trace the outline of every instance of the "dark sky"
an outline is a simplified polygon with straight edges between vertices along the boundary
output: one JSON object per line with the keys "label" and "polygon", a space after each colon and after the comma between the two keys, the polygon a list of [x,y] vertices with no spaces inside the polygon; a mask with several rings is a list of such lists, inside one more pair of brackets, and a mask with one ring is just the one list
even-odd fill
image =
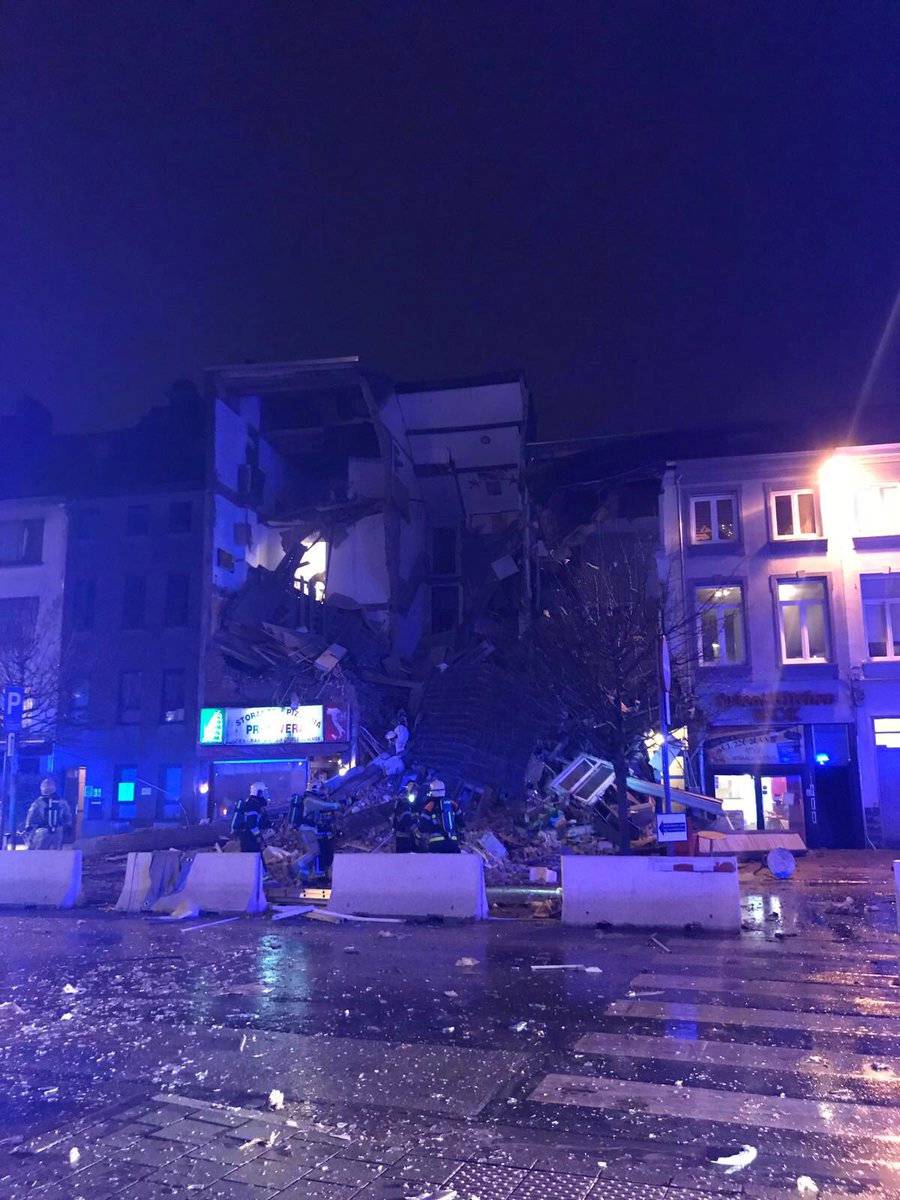
{"label": "dark sky", "polygon": [[[845,4],[564,0],[267,3],[32,0],[0,9],[0,407],[26,392],[48,402],[68,429],[129,419],[160,398],[170,380],[222,361],[358,354],[397,378],[452,376],[523,367],[537,402],[542,437],[702,422],[854,401],[900,282],[900,4],[852,0]],[[878,395],[899,395],[900,347],[887,356]]]}

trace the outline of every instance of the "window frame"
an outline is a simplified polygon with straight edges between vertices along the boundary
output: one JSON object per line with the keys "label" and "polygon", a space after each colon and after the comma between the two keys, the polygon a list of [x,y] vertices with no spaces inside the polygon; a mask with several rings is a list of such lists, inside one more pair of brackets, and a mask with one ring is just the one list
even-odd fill
{"label": "window frame", "polygon": [[[860,599],[862,614],[862,629],[866,650],[866,660],[873,662],[900,662],[900,653],[894,653],[894,642],[900,642],[900,616],[898,616],[898,629],[895,637],[891,610],[893,606],[900,610],[900,596],[867,599],[863,593],[865,579],[898,578],[897,573],[885,572],[865,572],[860,575]],[[886,654],[874,656],[869,650],[870,643],[868,633],[867,613],[869,609],[880,609],[884,615],[885,644]]]}
{"label": "window frame", "polygon": [[[735,491],[723,491],[721,492],[702,492],[692,493],[688,498],[688,518],[689,544],[693,547],[702,547],[715,545],[728,546],[740,543],[741,529],[739,496]],[[696,502],[709,502],[716,506],[715,519],[711,524],[710,532],[712,536],[706,540],[698,539],[695,508]],[[735,529],[734,536],[730,538],[722,538],[718,536],[718,503],[722,500],[732,501]]]}
{"label": "window frame", "polygon": [[888,491],[897,493],[898,507],[900,509],[900,481],[892,480],[884,480],[870,483],[858,488],[854,497],[854,508],[853,519],[856,536],[863,538],[895,537],[900,536],[900,523],[895,528],[888,528],[881,526],[877,529],[863,528],[860,515],[860,499],[867,492],[877,491],[882,494]]}
{"label": "window frame", "polygon": [[[692,580],[693,608],[697,626],[696,630],[698,663],[702,670],[711,669],[716,670],[746,667],[749,661],[748,638],[748,626],[746,610],[746,588],[743,580],[733,580],[726,582],[715,582]],[[726,588],[736,588],[740,595],[739,605],[723,604],[713,607],[722,610],[717,616],[717,631],[721,644],[725,645],[724,632],[724,613],[726,609],[737,608],[740,614],[743,649],[743,657],[738,660],[708,660],[704,658],[702,620],[703,612],[710,611],[710,606],[706,605],[701,608],[698,603],[697,594],[700,589],[710,589],[714,591]]]}
{"label": "window frame", "polygon": [[97,580],[95,576],[83,576],[72,581],[69,587],[69,607],[71,626],[72,630],[79,633],[92,631],[95,626],[97,591]]}
{"label": "window frame", "polygon": [[0,526],[19,526],[21,534],[21,556],[12,558],[0,558],[0,569],[5,569],[44,565],[45,518],[41,517],[36,518],[24,517],[11,517],[0,520]]}
{"label": "window frame", "polygon": [[[776,612],[776,619],[781,665],[786,666],[826,665],[834,663],[833,631],[831,625],[829,583],[828,577],[823,575],[801,576],[800,578],[789,576],[773,576],[774,586],[773,590]],[[826,658],[809,656],[809,635],[808,622],[805,615],[807,606],[814,603],[821,603],[823,610],[823,621],[826,643]],[[798,658],[788,658],[786,651],[786,637],[783,619],[783,610],[789,607],[799,608],[801,647],[807,650],[806,656]],[[822,587],[822,601],[792,600],[782,600],[778,591],[782,584],[799,585],[797,584],[819,583]]]}
{"label": "window frame", "polygon": [[[768,510],[770,541],[783,543],[820,541],[824,538],[818,489],[813,486],[783,487],[768,488]],[[797,532],[789,534],[779,534],[777,526],[776,503],[778,498],[787,496],[791,498],[792,523],[795,529],[800,526],[799,499],[801,495],[812,495],[816,530],[812,533]]]}
{"label": "window frame", "polygon": [[[168,629],[187,628],[190,624],[191,596],[191,577],[189,573],[177,571],[178,572],[168,572],[166,576],[163,603],[163,626]],[[183,619],[176,619],[180,614],[176,613],[173,617],[172,610],[174,606],[172,589],[176,580],[184,581],[183,614]]]}
{"label": "window frame", "polygon": [[[131,764],[117,764],[114,771],[113,820],[132,821],[137,818],[138,782],[138,766]],[[131,801],[123,802],[120,798],[120,786],[124,783],[131,783],[134,789]],[[124,814],[121,810],[123,803],[134,809],[131,814]],[[133,774],[133,778],[129,779],[123,778],[127,772]]]}
{"label": "window frame", "polygon": [[[128,668],[119,671],[117,695],[117,725],[141,725],[143,717],[144,702],[143,689],[144,685],[143,672],[139,669]],[[138,695],[138,703],[136,709],[125,709],[124,704],[125,679],[129,676],[135,677]],[[126,718],[126,712],[134,712],[135,716]]]}
{"label": "window frame", "polygon": [[[184,725],[186,719],[187,699],[187,673],[185,668],[179,667],[163,668],[161,682],[159,719],[161,726]],[[166,703],[167,695],[167,681],[179,675],[181,679],[181,694],[182,702],[180,706],[168,707]],[[180,709],[183,716],[179,719],[167,720],[167,712],[176,712]]]}
{"label": "window frame", "polygon": [[[121,628],[125,631],[139,631],[147,628],[148,606],[148,596],[147,577],[143,575],[129,575],[123,577],[122,591]],[[134,615],[129,612],[129,604],[134,601],[136,594],[140,595],[139,613],[136,608]],[[135,597],[130,595],[130,589],[133,585],[136,589]],[[140,619],[131,620],[131,616],[136,616]]]}

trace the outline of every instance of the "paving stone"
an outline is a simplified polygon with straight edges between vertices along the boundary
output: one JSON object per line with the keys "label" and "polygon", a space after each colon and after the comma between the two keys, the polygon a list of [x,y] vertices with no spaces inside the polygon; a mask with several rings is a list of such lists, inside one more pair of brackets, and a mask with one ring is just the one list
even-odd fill
{"label": "paving stone", "polygon": [[187,1147],[182,1143],[146,1138],[132,1144],[122,1151],[122,1160],[131,1164],[143,1164],[161,1167],[183,1156]]}
{"label": "paving stone", "polygon": [[511,1194],[510,1200],[584,1200],[592,1186],[592,1180],[582,1175],[566,1175],[558,1173],[540,1172],[535,1171],[528,1174],[525,1179]]}
{"label": "paving stone", "polygon": [[380,1142],[374,1140],[360,1140],[348,1147],[341,1150],[341,1157],[351,1159],[383,1164],[389,1166],[395,1164],[408,1153],[407,1148],[384,1142]]}
{"label": "paving stone", "polygon": [[333,1157],[327,1162],[309,1171],[306,1177],[310,1179],[360,1188],[378,1177],[385,1169],[378,1164],[337,1157]]}
{"label": "paving stone", "polygon": [[[273,1189],[261,1188],[240,1181],[223,1179],[214,1183],[196,1195],[204,1200],[271,1200],[277,1194]],[[183,1192],[179,1195],[184,1196]]]}
{"label": "paving stone", "polygon": [[560,1151],[551,1153],[542,1152],[534,1164],[534,1170],[556,1172],[563,1174],[576,1174],[595,1179],[606,1169],[607,1159],[603,1153],[594,1154],[576,1151]]}
{"label": "paving stone", "polygon": [[410,1154],[389,1170],[391,1179],[433,1181],[442,1182],[450,1178],[465,1163],[451,1158],[443,1158],[436,1155],[424,1155]]}
{"label": "paving stone", "polygon": [[512,1193],[525,1179],[526,1171],[505,1166],[482,1163],[465,1163],[452,1177],[452,1186],[464,1200],[468,1200],[469,1195],[477,1196],[479,1200],[508,1200]]}
{"label": "paving stone", "polygon": [[592,1188],[588,1195],[587,1200],[666,1200],[667,1194],[667,1187],[650,1185],[640,1180],[627,1180],[623,1179],[613,1180],[600,1179]]}
{"label": "paving stone", "polygon": [[142,1113],[132,1114],[132,1119],[141,1124],[152,1125],[160,1127],[174,1123],[184,1118],[185,1114],[185,1109],[177,1105],[154,1107]]}
{"label": "paving stone", "polygon": [[221,1178],[234,1169],[232,1164],[185,1157],[181,1158],[150,1175],[150,1180],[171,1184],[179,1184],[183,1187],[194,1186],[203,1188]]}
{"label": "paving stone", "polygon": [[265,1149],[265,1144],[261,1142],[246,1149],[241,1149],[241,1143],[221,1137],[214,1140],[192,1148],[189,1152],[191,1157],[206,1159],[217,1162],[228,1164],[233,1167],[249,1162],[260,1155]]}
{"label": "paving stone", "polygon": [[306,1166],[287,1158],[277,1161],[261,1157],[230,1172],[227,1179],[251,1184],[255,1186],[279,1189],[297,1181],[310,1169]]}
{"label": "paving stone", "polygon": [[[357,1197],[364,1197],[369,1200],[367,1190],[361,1192],[355,1186],[343,1186],[305,1180],[277,1194],[277,1200],[349,1200],[353,1200]],[[255,1196],[249,1200],[258,1200]]]}
{"label": "paving stone", "polygon": [[242,1123],[228,1130],[224,1136],[238,1142],[243,1142],[258,1137],[265,1139],[280,1128],[277,1124],[245,1119]]}
{"label": "paving stone", "polygon": [[506,1145],[497,1146],[474,1153],[471,1157],[473,1162],[486,1163],[496,1165],[503,1165],[526,1169],[532,1168],[537,1160],[538,1154],[534,1147],[526,1144],[511,1143]]}
{"label": "paving stone", "polygon": [[247,1120],[247,1115],[235,1113],[222,1109],[193,1109],[188,1111],[191,1118],[219,1126],[233,1128],[245,1124]]}
{"label": "paving stone", "polygon": [[279,1150],[279,1142],[270,1148],[265,1149],[256,1161],[289,1162],[300,1167],[305,1171],[323,1165],[336,1156],[334,1149],[319,1143],[311,1143],[301,1139],[293,1138],[280,1144],[284,1148]]}
{"label": "paving stone", "polygon": [[158,1139],[184,1143],[188,1145],[198,1145],[212,1140],[220,1135],[221,1127],[189,1118],[155,1129],[149,1136]]}

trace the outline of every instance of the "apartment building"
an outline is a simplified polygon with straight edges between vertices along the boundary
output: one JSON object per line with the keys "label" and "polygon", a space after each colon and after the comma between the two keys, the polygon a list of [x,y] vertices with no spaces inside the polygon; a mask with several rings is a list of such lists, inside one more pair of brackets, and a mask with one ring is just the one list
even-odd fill
{"label": "apartment building", "polygon": [[721,799],[738,828],[798,831],[811,847],[900,846],[900,443],[831,450],[686,459],[670,462],[664,474],[660,511],[670,603],[683,616],[690,634],[682,682],[697,702],[690,749],[707,790]]}

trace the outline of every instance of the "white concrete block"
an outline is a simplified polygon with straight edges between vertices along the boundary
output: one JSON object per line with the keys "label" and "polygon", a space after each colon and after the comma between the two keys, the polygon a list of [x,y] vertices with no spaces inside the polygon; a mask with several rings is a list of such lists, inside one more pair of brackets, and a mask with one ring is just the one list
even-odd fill
{"label": "white concrete block", "polygon": [[136,912],[149,911],[157,900],[176,889],[179,879],[181,856],[177,849],[164,851],[132,852],[128,854],[124,884],[115,907],[117,911]]}
{"label": "white concrete block", "polygon": [[682,928],[689,923],[719,931],[739,931],[741,923],[739,878],[736,858],[696,858],[617,856],[562,856],[562,920],[564,924],[628,926],[662,928]]}
{"label": "white concrete block", "polygon": [[488,914],[483,861],[479,856],[470,854],[449,855],[433,854],[337,854],[334,861],[331,898],[328,907],[335,912],[374,916],[411,917],[439,916],[466,919],[485,919]]}
{"label": "white concrete block", "polygon": [[896,905],[896,915],[898,931],[900,931],[900,860],[894,860],[893,865]]}
{"label": "white concrete block", "polygon": [[152,907],[152,912],[165,913],[194,909],[200,912],[225,913],[256,913],[265,911],[267,904],[263,888],[263,869],[261,855],[251,853],[231,853],[199,852],[193,859],[181,887],[176,891],[157,900]]}
{"label": "white concrete block", "polygon": [[82,868],[82,852],[78,850],[29,850],[0,853],[0,906],[32,906],[70,908],[76,904],[81,892]]}

